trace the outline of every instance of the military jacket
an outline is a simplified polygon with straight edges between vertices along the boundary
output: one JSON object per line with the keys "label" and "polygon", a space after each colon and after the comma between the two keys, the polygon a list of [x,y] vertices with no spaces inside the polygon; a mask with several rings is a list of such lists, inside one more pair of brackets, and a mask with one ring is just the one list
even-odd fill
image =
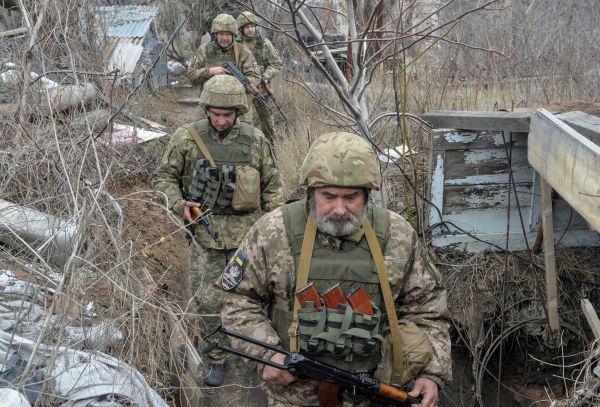
{"label": "military jacket", "polygon": [[239,39],[240,42],[251,50],[262,77],[269,81],[282,69],[282,61],[270,40],[261,36],[257,33],[254,38],[248,37],[242,34]]}
{"label": "military jacket", "polygon": [[[184,201],[182,192],[188,193],[196,162],[201,158],[205,158],[193,138],[185,127],[180,127],[174,134],[169,142],[153,177],[153,185],[158,197],[164,199],[167,207],[179,217],[183,217],[183,207]],[[251,134],[245,134],[243,138],[251,138],[251,144],[245,143],[242,147],[248,158],[245,164],[258,170],[261,178],[261,211],[272,211],[283,203],[282,183],[276,167],[271,147],[262,133],[252,126],[246,126],[251,130]],[[248,229],[260,215],[260,210],[252,213],[240,215],[230,214],[218,215],[214,214],[210,216],[210,221],[219,235],[219,242],[214,241],[201,225],[195,226],[195,236],[198,242],[202,247],[215,249],[235,249]],[[221,140],[213,128],[209,126],[210,137],[216,142],[224,146],[233,145],[240,140],[240,123],[238,119],[228,134]]]}
{"label": "military jacket", "polygon": [[[221,309],[222,324],[227,328],[272,344],[281,345],[283,341],[278,335],[266,311],[275,303],[290,305],[294,299],[295,273],[294,252],[286,231],[283,212],[281,208],[264,216],[253,225],[238,248],[237,253],[245,258],[243,277],[237,286],[224,293]],[[433,347],[433,355],[421,375],[442,384],[451,381],[451,364],[448,311],[446,291],[439,284],[440,277],[436,269],[426,258],[415,231],[406,220],[397,214],[389,211],[389,231],[383,253],[398,317],[412,321],[426,333]],[[273,398],[295,405],[318,406],[316,381],[300,378],[288,386],[267,385],[267,390]],[[350,238],[351,242],[317,232],[317,240],[320,246],[339,252],[341,260],[344,255],[343,245],[354,244],[364,239],[364,233],[360,231]],[[232,338],[233,345],[258,357],[269,359],[274,353]],[[258,365],[258,371],[262,372],[263,366]]]}
{"label": "military jacket", "polygon": [[256,85],[261,81],[255,68],[255,60],[250,49],[235,41],[228,47],[224,49],[218,46],[215,41],[212,41],[201,45],[198,49],[186,73],[186,74],[193,84],[203,86],[206,81],[211,78],[208,72],[211,67],[221,66],[226,62],[233,62],[240,70],[247,77]]}

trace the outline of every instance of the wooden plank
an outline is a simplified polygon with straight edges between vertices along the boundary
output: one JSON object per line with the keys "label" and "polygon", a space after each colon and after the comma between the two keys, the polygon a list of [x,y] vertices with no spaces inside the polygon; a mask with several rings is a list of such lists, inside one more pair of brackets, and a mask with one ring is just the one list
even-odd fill
{"label": "wooden plank", "polygon": [[560,114],[556,116],[578,132],[596,144],[600,146],[600,117],[591,115],[578,111],[573,111]]}
{"label": "wooden plank", "polygon": [[546,304],[550,330],[557,331],[559,327],[557,304],[557,279],[554,243],[553,220],[552,209],[551,186],[541,177],[540,182],[542,209],[542,217],[543,237],[546,280]]}
{"label": "wooden plank", "polygon": [[600,320],[597,315],[591,302],[587,299],[582,299],[581,304],[582,310],[585,316],[594,336],[594,340],[600,338]]}
{"label": "wooden plank", "polygon": [[528,149],[528,161],[545,181],[553,187],[577,212],[583,216],[596,231],[600,231],[600,147],[571,128],[544,109],[539,109],[532,118]]}
{"label": "wooden plank", "polygon": [[[508,199],[509,193],[507,184],[493,185],[446,185],[445,192],[443,213],[458,213],[466,210],[479,209],[501,208],[506,209],[508,205]],[[516,188],[518,193],[518,202],[522,208],[529,207],[531,198],[531,183],[525,183],[523,184],[517,184]],[[510,203],[512,209],[517,207],[514,191],[511,186],[510,197]]]}
{"label": "wooden plank", "polygon": [[[509,182],[508,163],[504,149],[480,149],[476,150],[446,150],[444,166],[445,179],[444,181],[445,185],[467,185],[496,184],[505,185]],[[512,166],[513,178],[516,183],[530,182],[532,169],[527,162],[527,152],[525,148],[513,149],[512,156],[513,161]]]}
{"label": "wooden plank", "polygon": [[[438,130],[433,130],[433,142],[432,146],[433,150],[479,149],[480,148],[499,148],[504,149],[504,146],[510,142],[510,134],[503,134],[502,132],[494,131],[464,132],[453,130]],[[527,146],[528,133],[512,133],[513,148],[518,147],[523,147]]]}
{"label": "wooden plank", "polygon": [[423,115],[423,119],[431,123],[434,128],[440,129],[444,128],[449,129],[476,130],[494,130],[514,132],[529,132],[531,113],[521,112],[515,112],[457,111],[443,111],[439,110],[426,113]]}

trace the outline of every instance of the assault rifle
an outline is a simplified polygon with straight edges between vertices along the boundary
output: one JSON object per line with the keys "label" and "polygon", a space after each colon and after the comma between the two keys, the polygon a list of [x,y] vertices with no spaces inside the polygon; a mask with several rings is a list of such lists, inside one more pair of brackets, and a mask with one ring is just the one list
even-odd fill
{"label": "assault rifle", "polygon": [[409,396],[408,392],[413,390],[409,387],[401,388],[381,382],[367,373],[351,373],[295,352],[289,352],[279,347],[225,329],[220,325],[211,335],[220,332],[226,335],[248,342],[266,349],[272,350],[286,355],[285,363],[281,364],[259,358],[231,347],[212,343],[203,350],[204,355],[216,348],[278,369],[285,370],[294,375],[302,375],[319,381],[319,400],[322,406],[327,407],[341,406],[341,401],[339,391],[341,389],[346,391],[353,395],[359,394],[379,403],[384,406],[400,406],[408,404],[421,404],[422,396],[415,397]]}
{"label": "assault rifle", "polygon": [[223,66],[230,74],[240,81],[245,88],[257,99],[262,106],[270,112],[272,111],[271,107],[268,104],[267,100],[263,94],[258,90],[257,86],[252,83],[232,62],[225,62]]}
{"label": "assault rifle", "polygon": [[289,120],[287,115],[286,114],[282,109],[278,103],[272,91],[272,89],[267,81],[262,77],[261,78],[261,84],[264,90],[265,90],[265,94],[270,98],[273,104],[278,110],[282,117],[287,121]]}
{"label": "assault rifle", "polygon": [[[214,229],[208,220],[208,215],[210,214],[210,210],[205,211],[203,212],[200,207],[190,207],[190,210],[193,220],[203,226],[204,228],[217,243],[219,240],[218,232]],[[191,201],[196,202],[196,200],[192,197],[190,195],[184,194],[183,198],[187,201]],[[190,224],[185,227],[191,232],[192,236],[194,235],[194,224]]]}

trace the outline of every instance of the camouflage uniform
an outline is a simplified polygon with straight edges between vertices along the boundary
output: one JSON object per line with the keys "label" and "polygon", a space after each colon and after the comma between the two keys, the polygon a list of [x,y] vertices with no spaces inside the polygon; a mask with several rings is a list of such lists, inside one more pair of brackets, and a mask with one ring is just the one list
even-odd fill
{"label": "camouflage uniform", "polygon": [[[219,311],[217,305],[220,294],[211,284],[220,273],[248,229],[260,217],[260,210],[249,213],[240,213],[230,210],[220,214],[218,210],[210,216],[210,223],[219,234],[219,241],[215,241],[201,225],[195,225],[195,241],[192,245],[192,251],[190,265],[190,283],[198,304],[198,312],[202,318],[201,334],[205,335],[214,329],[219,323]],[[207,125],[208,119],[204,119],[196,123],[196,127],[205,125],[208,130],[203,139],[209,139],[226,150],[240,147],[247,160],[244,165],[256,169],[260,174],[261,210],[267,212],[279,207],[283,203],[282,186],[270,145],[259,130],[246,123],[240,123],[238,119],[225,137],[221,138],[213,127]],[[167,147],[153,177],[153,185],[159,196],[166,200],[166,206],[179,217],[183,217],[184,200],[183,193],[188,194],[194,169],[198,160],[204,157],[186,126],[176,130]],[[240,94],[246,108],[242,87],[235,79],[231,78],[240,87]],[[221,82],[231,77],[215,79]],[[245,144],[241,141],[250,139]],[[245,133],[241,134],[241,127]],[[217,354],[216,358],[222,357]]]}
{"label": "camouflage uniform", "polygon": [[[251,50],[234,40],[231,45],[226,48],[221,48],[214,39],[213,41],[200,45],[186,73],[187,77],[191,80],[194,85],[199,85],[201,91],[206,81],[210,79],[209,69],[213,67],[221,66],[226,62],[231,62],[235,64],[242,73],[256,85],[261,81],[255,67],[256,63]],[[223,30],[215,26],[215,22],[224,15],[218,15],[213,22],[213,27],[211,30],[212,34]],[[241,119],[245,121],[251,122],[253,113],[249,110]],[[237,32],[237,28],[233,31],[227,29],[224,31],[231,32],[234,37]],[[254,97],[250,94],[248,94],[248,104]],[[235,24],[233,17],[229,16]]]}
{"label": "camouflage uniform", "polygon": [[[237,20],[240,33],[238,41],[252,51],[261,76],[265,81],[270,82],[275,75],[282,69],[282,61],[270,40],[261,36],[258,32],[252,37],[245,36],[243,32],[243,27],[248,24],[253,24],[258,25],[258,20],[255,15],[247,11],[240,14]],[[254,98],[253,102],[262,130],[266,137],[272,140],[275,133],[273,115]]]}
{"label": "camouflage uniform", "polygon": [[[245,259],[243,277],[238,285],[223,295],[221,314],[223,325],[227,328],[278,346],[284,342],[275,330],[273,322],[269,317],[271,309],[277,304],[291,307],[294,300],[296,265],[291,240],[285,225],[285,212],[292,204],[287,204],[261,218],[253,225],[238,248],[236,256],[242,255]],[[432,357],[419,376],[428,378],[441,385],[451,380],[451,366],[449,324],[445,290],[439,286],[439,274],[426,258],[415,231],[408,222],[399,215],[389,211],[384,211],[389,215],[386,244],[382,250],[398,317],[413,322],[425,332],[431,343],[433,350]],[[270,406],[319,406],[316,381],[301,377],[289,386],[266,385]],[[362,164],[354,157],[344,158],[345,149],[331,143],[332,156],[340,149],[339,159],[342,164],[337,167],[329,165],[327,168],[317,160],[311,164],[312,171],[301,171],[309,186],[319,187],[320,179],[332,178],[331,173],[339,175],[343,180],[343,187],[352,187],[354,178],[365,176],[365,172],[347,171],[342,169],[358,169]],[[344,247],[360,244],[365,238],[362,228],[350,236],[336,237],[317,232],[315,248],[329,248],[332,258],[339,255],[340,263],[344,262]],[[275,353],[232,338],[233,346],[263,359],[269,359]],[[356,397],[350,399],[345,395],[344,406],[375,406],[372,402]],[[258,371],[261,375],[264,365],[257,364]],[[374,179],[378,179],[378,174],[372,173]]]}

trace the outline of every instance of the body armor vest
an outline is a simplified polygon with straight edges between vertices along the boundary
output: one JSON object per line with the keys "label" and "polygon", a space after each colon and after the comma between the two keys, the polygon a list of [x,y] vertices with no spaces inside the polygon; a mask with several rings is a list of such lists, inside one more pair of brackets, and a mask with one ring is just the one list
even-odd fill
{"label": "body armor vest", "polygon": [[234,41],[231,46],[224,51],[217,45],[215,41],[207,43],[206,54],[206,63],[208,68],[216,67],[221,66],[226,62],[231,62],[235,65],[238,66],[239,61],[236,60],[236,54],[239,55],[239,49],[236,53],[236,47],[240,46]]}
{"label": "body armor vest", "polygon": [[211,166],[205,158],[199,159],[195,166],[195,171],[202,171],[207,175],[199,177],[195,174],[190,185],[190,194],[197,197],[201,195],[206,204],[206,197],[211,197],[216,189],[220,189],[214,205],[212,209],[213,213],[220,215],[240,214],[231,208],[231,201],[235,187],[234,170],[236,166],[250,166],[250,153],[253,140],[253,127],[245,122],[240,122],[238,135],[234,143],[224,145],[217,143],[210,134],[208,118],[193,123],[194,127],[205,144],[215,163],[215,167]]}
{"label": "body armor vest", "polygon": [[266,67],[266,62],[264,58],[263,51],[265,40],[258,34],[256,34],[256,41],[241,42],[250,49],[251,49],[256,62],[260,70],[261,74],[265,71]]}
{"label": "body armor vest", "polygon": [[[365,236],[357,244],[353,242],[345,242],[341,252],[334,251],[319,244],[316,238],[311,262],[308,280],[313,282],[318,292],[322,293],[339,282],[344,293],[355,283],[361,283],[369,295],[371,302],[381,310],[383,305],[378,274]],[[282,206],[282,209],[286,232],[291,243],[294,258],[295,272],[298,266],[307,218],[306,207],[306,199]],[[354,354],[352,358],[346,355],[342,358],[325,350],[316,357],[322,361],[350,371],[368,371],[375,368],[379,360],[379,351],[367,356]],[[271,314],[275,329],[283,342],[284,348],[289,349],[288,329],[291,324],[293,303],[283,304],[272,304]],[[385,210],[375,207],[369,207],[367,216],[373,227],[383,252],[388,237],[389,215]],[[299,318],[301,323],[299,343],[302,351],[307,345],[303,343],[302,330],[302,319],[299,312]],[[300,287],[292,287],[289,298],[293,301],[295,291]],[[377,330],[374,334],[378,335],[382,332],[382,328],[377,321]],[[388,321],[384,314],[380,316],[379,321]],[[295,284],[295,273],[291,284]]]}

